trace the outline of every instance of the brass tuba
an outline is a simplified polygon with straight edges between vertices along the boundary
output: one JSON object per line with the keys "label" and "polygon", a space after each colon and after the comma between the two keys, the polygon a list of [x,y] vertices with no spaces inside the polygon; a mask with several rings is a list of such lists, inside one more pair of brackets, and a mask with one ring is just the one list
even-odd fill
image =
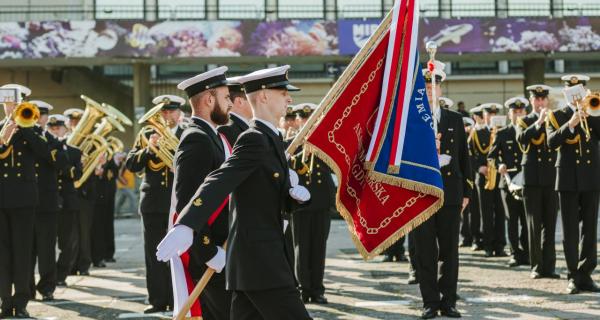
{"label": "brass tuba", "polygon": [[108,145],[108,151],[107,149],[108,154],[108,158],[112,158],[116,153],[123,152],[124,150],[124,145],[122,141],[115,137],[111,136],[105,139]]}
{"label": "brass tuba", "polygon": [[[14,109],[10,115],[6,115],[6,119],[14,121],[19,127],[25,128],[29,128],[34,126],[39,118],[40,114],[38,107],[36,105],[29,102],[22,102]],[[4,136],[8,127],[7,124],[8,121],[5,121],[5,124],[0,131],[0,137]],[[5,143],[8,145],[12,139],[14,132],[13,130],[10,136]]]}
{"label": "brass tuba", "polygon": [[[173,169],[173,158],[180,140],[172,133],[166,122],[161,115],[160,112],[163,106],[162,102],[148,111],[137,123],[146,125],[140,131],[136,140],[136,144],[140,144],[141,148],[147,146],[158,158],[170,168]],[[151,145],[146,135],[148,133],[156,133],[161,137],[158,141],[158,147]]]}
{"label": "brass tuba", "polygon": [[109,110],[94,100],[84,95],[79,96],[84,100],[86,104],[84,112],[82,117],[76,127],[72,131],[70,135],[67,140],[67,144],[72,145],[70,146],[81,148],[81,145],[88,135],[92,133],[96,124],[97,123],[110,112]]}

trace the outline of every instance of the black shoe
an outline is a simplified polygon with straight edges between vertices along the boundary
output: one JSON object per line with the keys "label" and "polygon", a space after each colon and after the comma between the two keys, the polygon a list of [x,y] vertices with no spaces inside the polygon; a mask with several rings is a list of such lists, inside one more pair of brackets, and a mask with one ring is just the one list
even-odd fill
{"label": "black shoe", "polygon": [[600,288],[596,283],[592,281],[591,283],[584,285],[580,286],[580,288],[582,291],[593,292],[600,292]]}
{"label": "black shoe", "polygon": [[104,261],[101,260],[101,261],[94,263],[93,264],[94,267],[99,268],[104,268],[106,267],[106,263],[105,265]]}
{"label": "black shoe", "polygon": [[472,251],[481,251],[483,248],[482,244],[478,242],[477,242],[473,243],[473,244],[471,248]]}
{"label": "black shoe", "polygon": [[31,318],[30,314],[29,314],[25,308],[16,308],[15,311],[14,318]]}
{"label": "black shoe", "polygon": [[407,284],[411,285],[418,284],[418,281],[415,274],[411,273],[410,273],[408,278],[407,280]]}
{"label": "black shoe", "polygon": [[561,278],[559,274],[553,273],[551,273],[547,274],[545,273],[540,276],[543,278],[555,279],[559,279]]}
{"label": "black shoe", "polygon": [[461,318],[462,315],[461,314],[455,307],[447,307],[449,308],[445,308],[441,309],[441,315],[446,317],[455,318]]}
{"label": "black shoe", "polygon": [[576,284],[575,284],[574,280],[570,280],[568,285],[566,291],[568,294],[578,294],[580,291]]}
{"label": "black shoe", "polygon": [[113,258],[110,258],[103,260],[107,263],[114,263],[117,261]]}
{"label": "black shoe", "polygon": [[54,299],[53,293],[42,293],[42,301],[53,301]]}
{"label": "black shoe", "polygon": [[508,263],[508,267],[515,267],[519,266],[519,263],[514,257],[510,259]]}
{"label": "black shoe", "polygon": [[503,250],[497,250],[494,252],[494,256],[497,257],[508,257],[508,254]]}
{"label": "black shoe", "polygon": [[381,261],[384,262],[393,262],[393,256],[391,255],[387,255],[387,254],[383,257],[385,258]]}
{"label": "black shoe", "polygon": [[87,271],[79,271],[79,275],[82,276],[90,276],[90,272],[86,270]]}
{"label": "black shoe", "polygon": [[492,250],[485,250],[484,256],[487,258],[495,256],[494,255],[494,254]]}
{"label": "black shoe", "polygon": [[59,287],[67,287],[66,281],[64,280],[59,280],[58,282],[57,280],[56,286]]}
{"label": "black shoe", "polygon": [[302,299],[302,300],[305,304],[310,302],[310,296],[308,295],[303,294],[301,295]]}
{"label": "black shoe", "polygon": [[539,273],[535,271],[532,271],[530,274],[530,278],[533,279],[538,279],[542,278],[542,275]]}
{"label": "black shoe", "polygon": [[465,241],[463,240],[459,245],[459,247],[471,247],[473,245],[471,241]]}
{"label": "black shoe", "polygon": [[143,313],[146,314],[154,313],[163,312],[167,311],[167,309],[168,308],[164,307],[149,306],[144,309]]}
{"label": "black shoe", "polygon": [[0,318],[12,318],[14,314],[13,313],[13,308],[3,308],[0,313]]}
{"label": "black shoe", "polygon": [[437,317],[438,313],[437,310],[431,307],[424,307],[421,315],[421,319],[432,319],[436,317]]}
{"label": "black shoe", "polygon": [[321,294],[322,295],[312,296],[311,298],[311,302],[319,304],[327,304],[328,302],[328,300]]}

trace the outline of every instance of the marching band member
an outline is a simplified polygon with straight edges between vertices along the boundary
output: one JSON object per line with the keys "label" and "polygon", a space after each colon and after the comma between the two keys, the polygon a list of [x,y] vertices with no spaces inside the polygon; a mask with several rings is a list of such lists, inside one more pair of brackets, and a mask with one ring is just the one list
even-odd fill
{"label": "marching band member", "polygon": [[[528,104],[527,99],[520,97],[514,97],[507,100],[504,105],[509,111],[510,124],[502,128],[498,129],[486,159],[493,159],[498,167],[499,179],[498,187],[501,192],[502,199],[505,216],[508,222],[508,237],[512,256],[508,263],[508,267],[515,267],[519,265],[527,265],[529,259],[526,222],[525,218],[524,205],[522,199],[516,199],[508,189],[510,181],[521,171],[521,161],[523,153],[516,139],[516,132],[515,127],[518,119],[526,114],[526,108]],[[519,233],[519,225],[521,226]]]}
{"label": "marching band member", "polygon": [[500,193],[498,189],[498,175],[493,173],[494,168],[488,164],[487,157],[494,138],[494,134],[497,129],[492,127],[491,121],[491,117],[497,114],[498,110],[502,110],[502,105],[494,103],[487,103],[480,106],[483,112],[483,118],[485,122],[485,126],[477,126],[470,137],[471,150],[477,172],[475,180],[475,184],[478,191],[483,230],[483,244],[486,257],[506,257],[507,255],[504,251],[504,247],[506,243],[505,234],[505,216]]}
{"label": "marching band member", "polygon": [[[600,156],[598,146],[600,138],[600,119],[596,117],[589,117],[585,110],[580,109],[569,100],[568,105],[556,111],[549,111],[547,115],[546,128],[549,148],[558,149],[556,164],[556,176],[555,190],[558,191],[564,239],[563,243],[568,272],[568,280],[567,293],[574,294],[584,291],[600,292],[600,287],[592,280],[591,275],[597,265],[597,229],[600,182]],[[567,88],[581,84],[585,85],[589,77],[582,75],[569,75],[562,78]],[[585,131],[582,126],[582,119],[588,122],[589,132]]]}
{"label": "marching band member", "polygon": [[[154,253],[157,245],[167,232],[172,189],[174,176],[172,170],[151,150],[149,143],[158,148],[158,141],[162,137],[154,130],[147,130],[139,133],[145,137],[138,136],[134,145],[127,157],[125,166],[132,172],[143,174],[140,191],[139,213],[142,219],[143,227],[144,252],[146,271],[146,280],[149,306],[143,312],[150,313],[165,311],[173,307],[173,299],[169,266],[156,260]],[[175,137],[180,138],[184,129],[177,123],[181,106],[185,104],[185,99],[172,95],[162,95],[154,98],[152,102],[156,105],[163,103],[160,111],[160,115],[170,127],[167,129],[174,130]]]}
{"label": "marching band member", "polygon": [[[0,317],[7,317],[30,318],[26,308],[28,301],[32,295],[31,289],[30,268],[32,261],[32,253],[34,233],[34,219],[35,209],[38,204],[38,189],[36,181],[35,162],[37,158],[45,158],[48,153],[48,147],[45,142],[33,129],[36,119],[32,116],[35,112],[31,105],[20,104],[27,109],[18,114],[13,113],[18,106],[17,101],[2,103],[6,117],[0,124],[0,249],[0,297],[2,301]],[[17,89],[19,95],[24,98],[30,95],[31,91],[22,85],[9,84],[1,87]]]}
{"label": "marching band member", "polygon": [[229,145],[233,147],[239,135],[249,128],[249,122],[252,117],[252,110],[249,102],[246,96],[243,86],[238,81],[238,77],[236,77],[227,79],[229,83],[228,85],[232,107],[229,113],[229,121],[226,125],[221,125],[217,128],[218,132],[224,135],[229,143]]}
{"label": "marching band member", "polygon": [[[42,100],[29,101],[36,105],[41,113],[34,130],[45,140],[48,150],[46,156],[36,158],[35,166],[38,188],[39,203],[36,208],[34,230],[34,259],[30,269],[31,275],[32,294],[34,298],[36,289],[42,296],[42,301],[48,301],[53,300],[53,294],[56,287],[57,275],[55,250],[57,238],[57,221],[60,208],[59,187],[57,173],[68,164],[66,147],[45,129],[49,118],[49,112],[54,107]],[[36,286],[34,275],[37,256],[40,279]]]}
{"label": "marching band member", "polygon": [[517,120],[516,135],[518,141],[524,150],[522,162],[523,178],[523,198],[527,223],[529,246],[529,255],[531,267],[530,277],[534,279],[545,278],[561,278],[555,271],[556,258],[555,245],[555,234],[558,210],[558,196],[554,188],[556,176],[556,171],[554,167],[556,159],[556,150],[549,147],[547,143],[546,128],[546,120],[549,110],[549,101],[548,97],[551,87],[541,84],[535,84],[526,88],[530,93],[530,102],[532,106],[532,112],[528,115]]}
{"label": "marching band member", "polygon": [[[324,162],[313,155],[305,155],[306,150],[302,150],[290,159],[290,169],[295,170],[299,178],[299,185],[306,187],[312,196],[311,202],[297,205],[291,213],[291,223],[293,239],[296,275],[299,282],[302,298],[305,303],[310,302],[324,304],[328,302],[324,295],[325,289],[323,282],[325,265],[326,245],[331,223],[330,209],[335,206],[335,186],[331,175],[332,171]],[[303,126],[317,106],[311,103],[297,104],[294,109],[299,123],[299,129]]]}

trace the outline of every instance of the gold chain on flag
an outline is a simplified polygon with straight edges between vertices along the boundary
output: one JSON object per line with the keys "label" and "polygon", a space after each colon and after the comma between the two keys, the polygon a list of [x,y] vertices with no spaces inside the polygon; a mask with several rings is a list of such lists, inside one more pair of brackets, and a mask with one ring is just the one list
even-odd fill
{"label": "gold chain on flag", "polygon": [[[336,141],[334,133],[340,129],[344,121],[350,114],[352,110],[358,103],[362,95],[367,91],[368,87],[375,79],[375,74],[383,65],[385,57],[383,58],[379,60],[375,69],[369,74],[368,81],[362,84],[360,91],[354,96],[350,104],[345,108],[341,118],[336,120],[333,129],[328,132],[328,138],[329,142],[335,145],[337,150],[344,155],[344,159],[348,166],[351,166],[351,159],[344,146]],[[366,220],[361,213],[359,205],[361,200],[357,197],[357,191],[349,185],[346,186],[346,191],[351,197],[355,199],[357,214],[361,226],[366,230],[367,234],[377,234],[382,229],[386,227],[391,223],[393,219],[398,218],[403,213],[405,209],[412,207],[420,198],[423,198],[427,195],[419,192],[416,196],[410,197],[403,206],[397,208],[392,215],[385,218],[380,222],[378,227],[369,227]]]}

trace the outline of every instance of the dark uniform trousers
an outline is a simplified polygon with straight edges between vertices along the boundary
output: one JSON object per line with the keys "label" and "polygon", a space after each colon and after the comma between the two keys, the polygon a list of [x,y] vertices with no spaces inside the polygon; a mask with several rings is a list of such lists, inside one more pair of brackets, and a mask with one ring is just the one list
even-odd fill
{"label": "dark uniform trousers", "polygon": [[441,133],[440,152],[451,156],[450,163],[440,169],[443,179],[445,190],[452,190],[444,193],[444,205],[430,218],[410,233],[409,238],[414,237],[417,275],[424,306],[436,309],[454,307],[456,302],[459,260],[458,251],[458,242],[460,230],[460,220],[463,198],[470,196],[472,186],[470,162],[466,135],[464,129],[462,118],[458,113],[444,109],[440,109],[441,114],[438,126],[438,132]]}
{"label": "dark uniform trousers", "polygon": [[[34,232],[34,217],[35,207],[38,202],[38,194],[35,176],[34,162],[36,157],[45,157],[48,152],[47,144],[30,128],[21,128],[13,135],[10,146],[0,146],[0,297],[3,310],[10,310],[14,308],[25,308],[31,296],[31,290],[30,268],[32,261],[33,238]],[[4,123],[0,123],[1,128]]]}
{"label": "dark uniform trousers", "polygon": [[[47,141],[48,149],[48,157],[38,157],[35,164],[39,198],[39,203],[36,209],[35,217],[33,257],[30,274],[31,274],[32,298],[35,298],[35,289],[43,295],[53,293],[55,289],[57,277],[56,261],[57,221],[60,204],[58,178],[58,171],[65,168],[69,162],[65,146],[48,132],[43,132],[41,128],[36,126],[34,130]],[[36,258],[38,265],[38,269],[40,277],[36,287],[34,274],[35,270]]]}
{"label": "dark uniform trousers", "polygon": [[310,201],[304,204],[300,204],[293,210],[291,216],[294,250],[295,272],[303,297],[316,297],[324,294],[325,288],[323,283],[327,240],[330,229],[330,208],[334,208],[335,200],[335,187],[331,175],[332,171],[324,162],[314,156],[303,157],[304,152],[300,152],[290,159],[290,168],[298,174],[299,180],[299,185],[306,187],[311,195]]}
{"label": "dark uniform trousers", "polygon": [[[525,263],[528,259],[528,249],[527,232],[524,203],[521,199],[517,200],[508,190],[508,182],[504,176],[498,175],[498,187],[500,191],[505,216],[508,222],[508,237],[510,245],[511,253],[518,262]],[[523,153],[516,139],[516,130],[514,125],[511,124],[503,128],[498,129],[487,157],[489,159],[494,159],[497,167],[503,164],[507,167],[507,173],[512,180],[521,170],[521,165]]]}
{"label": "dark uniform trousers", "polygon": [[384,254],[389,257],[395,257],[397,260],[400,257],[405,255],[405,250],[404,245],[406,236],[403,236],[397,241],[385,250]]}
{"label": "dark uniform trousers", "polygon": [[538,126],[534,125],[539,117],[535,112],[517,120],[517,140],[527,152],[523,153],[522,166],[524,180],[523,195],[527,224],[531,270],[542,275],[553,275],[555,271],[556,258],[555,245],[555,234],[558,212],[558,195],[554,188],[556,177],[556,170],[554,166],[556,161],[556,151],[547,145],[545,123]]}
{"label": "dark uniform trousers", "polygon": [[67,150],[69,165],[59,172],[58,182],[59,184],[58,188],[62,202],[62,206],[58,215],[58,247],[60,252],[57,262],[57,281],[64,282],[66,278],[71,272],[74,263],[78,253],[78,239],[77,230],[79,229],[77,225],[80,211],[80,206],[78,193],[74,186],[74,182],[81,177],[81,151],[73,147],[67,146]]}
{"label": "dark uniform trousers", "polygon": [[557,177],[555,187],[559,194],[559,200],[563,230],[563,243],[568,272],[568,279],[574,281],[577,286],[582,287],[590,286],[592,282],[591,275],[597,264],[597,231],[600,185],[600,153],[598,145],[600,138],[600,119],[593,117],[587,117],[591,135],[589,141],[585,136],[580,124],[571,132],[567,124],[574,112],[569,105],[561,109],[549,113],[546,125],[548,144],[551,148],[560,148],[557,155],[556,167]]}
{"label": "dark uniform trousers", "polygon": [[[219,167],[223,163],[225,156],[225,147],[221,138],[208,123],[194,116],[188,127],[183,131],[174,161],[175,167],[174,187],[177,202],[175,207],[177,212],[181,212],[192,197],[195,191],[205,179],[208,174]],[[193,244],[189,250],[190,256],[190,271],[192,279],[197,282],[202,276],[207,268],[206,263],[214,257],[217,252],[217,246],[222,246],[228,237],[228,214],[224,208],[210,226],[206,225],[203,229],[195,234]],[[231,292],[225,289],[224,275],[214,275],[200,297],[203,319],[208,320],[230,318],[229,314],[231,303]]]}
{"label": "dark uniform trousers", "polygon": [[[129,153],[125,162],[126,168],[132,172],[143,173],[143,179],[140,185],[140,192],[139,213],[142,218],[142,222],[144,241],[144,249],[146,273],[146,282],[149,304],[158,308],[173,306],[173,295],[170,269],[168,264],[158,261],[155,254],[157,246],[167,233],[169,221],[169,214],[174,177],[169,167],[152,152],[144,142],[138,140]],[[180,139],[183,129],[179,126],[174,134]],[[153,132],[148,131],[145,135],[148,139]]]}
{"label": "dark uniform trousers", "polygon": [[78,201],[80,206],[79,214],[76,216],[75,225],[74,240],[77,246],[77,254],[73,258],[71,273],[82,272],[88,272],[92,262],[91,245],[91,237],[94,212],[95,192],[95,181],[96,177],[92,174],[84,184],[79,189],[79,197]]}
{"label": "dark uniform trousers", "polygon": [[209,175],[182,211],[178,222],[200,232],[206,227],[209,217],[221,204],[226,197],[231,194],[229,230],[226,271],[227,289],[233,292],[230,319],[310,319],[297,291],[292,267],[287,255],[284,243],[282,212],[290,209],[288,166],[281,137],[265,124],[257,122],[253,127],[245,132],[238,138],[231,157]]}
{"label": "dark uniform trousers", "polygon": [[116,179],[118,171],[114,160],[108,160],[104,166],[102,175],[96,178],[96,199],[94,204],[91,240],[92,261],[95,265],[106,259],[114,257],[114,198]]}
{"label": "dark uniform trousers", "polygon": [[470,140],[474,169],[477,172],[475,180],[475,184],[479,198],[479,201],[483,231],[483,246],[486,251],[502,251],[506,243],[505,232],[506,232],[505,221],[505,215],[500,190],[498,189],[499,175],[497,175],[496,184],[493,190],[487,190],[484,188],[486,180],[482,174],[478,172],[480,167],[487,165],[487,158],[492,142],[492,133],[488,127],[474,129],[471,135]]}
{"label": "dark uniform trousers", "polygon": [[481,213],[479,203],[479,196],[476,188],[472,190],[473,194],[468,205],[463,212],[462,217],[462,221],[461,228],[460,232],[463,237],[464,245],[470,245],[473,243],[477,243],[481,244],[483,237],[481,230]]}

